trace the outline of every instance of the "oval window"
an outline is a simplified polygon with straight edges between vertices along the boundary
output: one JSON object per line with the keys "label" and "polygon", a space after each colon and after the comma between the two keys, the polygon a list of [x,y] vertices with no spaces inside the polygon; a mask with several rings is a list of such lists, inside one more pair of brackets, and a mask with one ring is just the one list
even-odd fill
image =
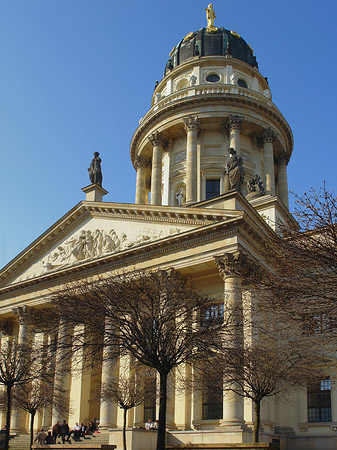
{"label": "oval window", "polygon": [[220,76],[217,74],[214,73],[212,74],[207,75],[206,80],[208,82],[215,83],[220,81]]}
{"label": "oval window", "polygon": [[237,84],[242,87],[247,88],[247,85],[245,81],[241,79],[238,79],[238,80]]}

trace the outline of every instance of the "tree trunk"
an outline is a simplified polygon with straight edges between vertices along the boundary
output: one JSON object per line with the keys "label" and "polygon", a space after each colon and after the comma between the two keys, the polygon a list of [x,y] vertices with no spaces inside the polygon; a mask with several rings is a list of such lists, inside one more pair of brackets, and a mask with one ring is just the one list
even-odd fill
{"label": "tree trunk", "polygon": [[31,413],[30,416],[30,450],[33,444],[33,431],[34,423],[35,413]]}
{"label": "tree trunk", "polygon": [[261,400],[257,400],[259,401],[254,401],[254,419],[253,438],[253,443],[257,443],[259,442],[259,438],[260,420],[260,412]]}
{"label": "tree trunk", "polygon": [[165,450],[166,430],[166,415],[167,393],[167,373],[160,373],[160,390],[159,413],[159,424],[157,440],[157,445],[156,450]]}
{"label": "tree trunk", "polygon": [[6,426],[5,443],[4,450],[8,450],[9,446],[10,428],[11,405],[11,391],[12,387],[11,386],[7,386],[6,390],[7,398],[7,403],[6,422]]}
{"label": "tree trunk", "polygon": [[127,409],[124,409],[123,418],[123,449],[126,450],[127,450],[126,441],[126,425],[127,413]]}

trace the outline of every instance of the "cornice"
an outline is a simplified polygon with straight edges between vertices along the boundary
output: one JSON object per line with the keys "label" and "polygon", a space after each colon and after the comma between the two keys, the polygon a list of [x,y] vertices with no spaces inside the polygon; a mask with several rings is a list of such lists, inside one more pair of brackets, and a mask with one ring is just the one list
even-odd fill
{"label": "cornice", "polygon": [[176,252],[182,249],[192,247],[237,233],[244,220],[244,215],[241,211],[237,216],[226,220],[219,221],[190,230],[145,244],[118,252],[111,255],[90,260],[27,280],[0,288],[0,302],[2,296],[10,292],[14,292],[17,294],[37,291],[37,287],[43,289],[47,289],[54,285],[56,280],[62,280],[62,283],[66,283],[72,279],[76,278],[81,274],[86,277],[104,272],[115,270],[126,265],[131,266],[146,259],[148,261],[155,257],[159,257],[167,254]]}
{"label": "cornice", "polygon": [[[155,125],[160,125],[160,122],[165,120],[173,110],[177,113],[187,106],[193,106],[198,105],[198,115],[199,119],[203,119],[203,113],[200,109],[201,104],[215,104],[232,106],[236,107],[241,105],[263,114],[277,123],[279,127],[283,130],[287,139],[288,149],[288,153],[291,154],[293,147],[293,136],[289,125],[281,113],[276,106],[261,95],[261,99],[257,99],[257,93],[254,93],[254,97],[231,93],[220,93],[215,92],[211,93],[204,93],[200,95],[187,96],[173,100],[160,108],[151,112],[151,108],[144,117],[144,121],[137,128],[132,138],[130,148],[130,154],[132,162],[134,165],[135,153],[137,145],[142,136],[146,136]],[[229,115],[230,111],[226,113]]]}
{"label": "cornice", "polygon": [[228,211],[212,211],[208,209],[204,209],[180,208],[171,207],[127,204],[104,202],[95,202],[83,201],[78,204],[71,210],[4,267],[0,272],[0,283],[3,284],[10,277],[14,276],[18,269],[25,270],[35,257],[40,253],[42,249],[46,252],[54,245],[56,240],[64,237],[73,229],[87,218],[94,217],[98,217],[122,220],[133,220],[156,223],[179,224],[184,224],[194,226],[202,226],[229,218],[238,215],[234,212]]}

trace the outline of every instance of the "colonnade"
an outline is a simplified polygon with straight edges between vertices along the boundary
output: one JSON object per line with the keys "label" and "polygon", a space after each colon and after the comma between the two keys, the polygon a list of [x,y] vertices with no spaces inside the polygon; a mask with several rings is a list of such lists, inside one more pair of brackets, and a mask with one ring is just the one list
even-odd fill
{"label": "colonnade", "polygon": [[[156,131],[147,137],[152,146],[152,158],[145,158],[140,155],[135,158],[135,166],[137,171],[136,192],[135,204],[147,204],[149,199],[149,191],[151,191],[150,205],[162,205],[162,171],[163,153],[167,150],[168,136],[163,132]],[[276,195],[275,184],[275,163],[277,164],[278,172],[278,195],[286,206],[288,206],[287,159],[285,155],[275,161],[275,154],[273,144],[278,134],[270,127],[259,135],[259,140],[263,148],[264,181],[266,193],[274,196]],[[186,133],[186,169],[184,182],[185,186],[185,202],[187,205],[198,201],[198,165],[197,158],[198,134],[201,129],[201,125],[198,116],[191,115],[182,119],[182,124]],[[229,115],[228,122],[224,130],[229,140],[229,145],[240,155],[240,136],[243,119],[240,115]],[[220,193],[228,191],[228,181],[224,170],[219,176],[221,181],[221,186]]]}

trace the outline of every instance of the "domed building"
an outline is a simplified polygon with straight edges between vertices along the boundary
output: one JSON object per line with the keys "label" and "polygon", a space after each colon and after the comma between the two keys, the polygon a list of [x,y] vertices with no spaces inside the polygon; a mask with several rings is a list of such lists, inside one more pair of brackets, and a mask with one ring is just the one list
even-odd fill
{"label": "domed building", "polygon": [[257,176],[264,184],[266,196],[280,200],[283,207],[288,207],[287,165],[293,149],[293,139],[290,127],[271,99],[271,93],[267,80],[259,73],[256,59],[250,46],[235,32],[219,28],[210,32],[203,28],[194,33],[190,33],[173,48],[165,68],[164,77],[156,86],[152,99],[151,108],[142,119],[132,139],[130,151],[132,161],[137,171],[136,204],[147,203],[151,191],[150,205],[179,206],[177,195],[180,190],[183,195],[182,205],[187,206],[226,193],[233,187],[228,178],[227,167],[230,160],[229,148],[233,148],[243,159],[244,174],[240,189],[243,195],[247,195],[247,183]]}
{"label": "domed building", "polygon": [[[89,170],[91,184],[82,189],[87,198],[81,201],[0,271],[0,311],[1,343],[14,337],[19,341],[29,338],[33,352],[35,343],[55,339],[55,349],[59,338],[49,336],[42,324],[39,331],[33,330],[29,321],[30,309],[48,307],[51,294],[73,280],[83,280],[116,271],[173,267],[190,278],[195,286],[216,298],[227,296],[236,300],[241,298],[243,289],[239,269],[244,256],[257,260],[265,238],[271,229],[277,230],[281,223],[291,218],[288,208],[287,166],[293,150],[293,136],[289,125],[273,101],[268,81],[260,72],[252,49],[238,33],[214,26],[210,19],[207,27],[187,34],[172,50],[165,67],[163,79],[156,85],[149,110],[140,121],[131,141],[130,150],[131,161],[137,173],[135,204],[104,202],[103,197],[107,193],[101,185],[99,154],[95,154]],[[253,416],[251,403],[234,394],[222,395],[216,404],[209,398],[176,389],[172,383],[167,406],[168,443],[215,443],[250,442]],[[304,449],[311,445],[319,445],[323,436],[331,438],[337,418],[337,408],[331,400],[337,396],[336,386],[329,384],[325,392],[331,397],[327,423],[310,423],[308,416],[308,397],[304,390],[293,394],[290,402],[266,400],[262,408],[262,440],[267,442],[280,441],[290,449]],[[112,366],[103,361],[98,372],[88,370],[83,363],[83,374],[73,371],[61,381],[69,394],[70,411],[67,419],[70,424],[95,421],[106,440],[120,444],[122,413],[114,402],[96,400],[95,388],[97,384],[112,377]],[[129,411],[127,420],[129,449],[155,449],[154,435],[141,429],[150,416],[157,418],[157,402],[146,398],[144,403]],[[36,420],[36,427],[47,429],[62,418],[54,407],[46,407]],[[23,434],[29,429],[28,415],[17,410],[13,412],[12,431]],[[62,358],[53,355],[55,367],[62,365]],[[58,336],[68,332],[60,323]],[[156,390],[155,377],[150,384]],[[221,315],[221,304],[217,310]]]}

